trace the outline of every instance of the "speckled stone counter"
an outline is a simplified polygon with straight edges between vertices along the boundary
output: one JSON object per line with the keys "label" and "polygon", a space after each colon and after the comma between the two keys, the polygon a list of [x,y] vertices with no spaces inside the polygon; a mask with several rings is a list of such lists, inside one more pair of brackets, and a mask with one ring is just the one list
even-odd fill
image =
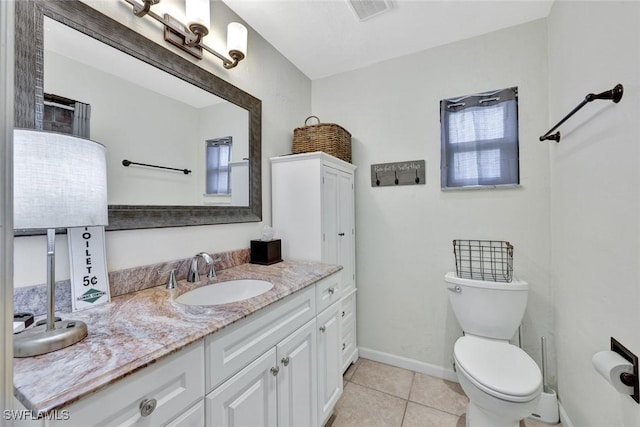
{"label": "speckled stone counter", "polygon": [[[167,290],[163,285],[115,297],[106,305],[74,313],[55,313],[63,318],[71,318],[88,323],[89,336],[75,345],[58,351],[35,357],[14,359],[14,395],[25,407],[35,412],[46,412],[66,406],[148,365],[269,305],[338,271],[340,266],[309,262],[286,261],[268,266],[244,264],[221,271],[216,278],[190,283],[179,281],[176,290]],[[266,280],[274,284],[272,290],[248,300],[216,306],[188,306],[177,303],[173,300],[191,289],[220,281],[245,278]]]}

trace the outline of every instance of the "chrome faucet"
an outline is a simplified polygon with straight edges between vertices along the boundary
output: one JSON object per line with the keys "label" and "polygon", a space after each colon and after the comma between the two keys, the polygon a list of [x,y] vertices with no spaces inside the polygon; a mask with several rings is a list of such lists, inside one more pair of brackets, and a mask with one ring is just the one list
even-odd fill
{"label": "chrome faucet", "polygon": [[191,259],[190,268],[187,279],[188,282],[196,282],[200,280],[200,275],[198,271],[198,258],[201,257],[205,260],[206,264],[210,266],[209,273],[208,271],[207,277],[215,277],[216,275],[214,267],[214,261],[210,255],[204,252],[202,252],[197,254]]}

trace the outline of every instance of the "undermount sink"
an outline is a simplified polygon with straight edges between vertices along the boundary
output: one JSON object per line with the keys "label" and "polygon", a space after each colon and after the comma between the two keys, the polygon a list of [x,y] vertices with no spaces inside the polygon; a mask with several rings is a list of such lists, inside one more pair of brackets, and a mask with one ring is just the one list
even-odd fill
{"label": "undermount sink", "polygon": [[204,306],[225,304],[245,300],[262,294],[272,289],[274,285],[267,281],[251,279],[240,279],[220,282],[194,289],[176,298],[175,301],[181,304],[190,305],[197,305]]}

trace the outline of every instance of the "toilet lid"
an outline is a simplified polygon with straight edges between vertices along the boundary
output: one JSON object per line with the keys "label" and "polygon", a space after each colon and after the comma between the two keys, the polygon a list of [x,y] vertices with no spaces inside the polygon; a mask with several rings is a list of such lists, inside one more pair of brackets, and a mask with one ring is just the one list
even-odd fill
{"label": "toilet lid", "polygon": [[475,385],[491,395],[507,400],[522,401],[529,400],[537,395],[542,387],[542,378],[541,373],[535,361],[519,348],[506,342],[466,335],[456,341],[454,348],[454,357],[456,361],[456,367],[461,368]]}

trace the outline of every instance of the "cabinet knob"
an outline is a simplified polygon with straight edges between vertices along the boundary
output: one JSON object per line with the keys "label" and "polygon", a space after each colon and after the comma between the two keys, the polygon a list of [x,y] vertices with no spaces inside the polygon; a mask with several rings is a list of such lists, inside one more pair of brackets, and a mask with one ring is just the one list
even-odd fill
{"label": "cabinet knob", "polygon": [[287,356],[288,357],[283,357],[281,360],[281,362],[285,367],[288,366],[289,362],[290,362],[290,358]]}
{"label": "cabinet knob", "polygon": [[276,367],[272,367],[270,370],[270,372],[271,372],[273,376],[277,376],[277,375],[279,372],[280,369],[277,365]]}
{"label": "cabinet knob", "polygon": [[341,316],[341,317],[345,317],[345,313],[346,315],[345,311],[342,311]]}
{"label": "cabinet knob", "polygon": [[319,330],[324,333],[326,330],[326,325],[325,327],[324,325],[320,327]]}
{"label": "cabinet knob", "polygon": [[146,417],[152,414],[156,408],[157,404],[157,400],[154,398],[150,398],[152,399],[145,399],[141,401],[139,406],[140,410],[140,413],[142,417]]}
{"label": "cabinet knob", "polygon": [[328,292],[331,296],[332,295],[335,293],[335,289],[334,287],[330,287],[329,289],[328,287]]}

